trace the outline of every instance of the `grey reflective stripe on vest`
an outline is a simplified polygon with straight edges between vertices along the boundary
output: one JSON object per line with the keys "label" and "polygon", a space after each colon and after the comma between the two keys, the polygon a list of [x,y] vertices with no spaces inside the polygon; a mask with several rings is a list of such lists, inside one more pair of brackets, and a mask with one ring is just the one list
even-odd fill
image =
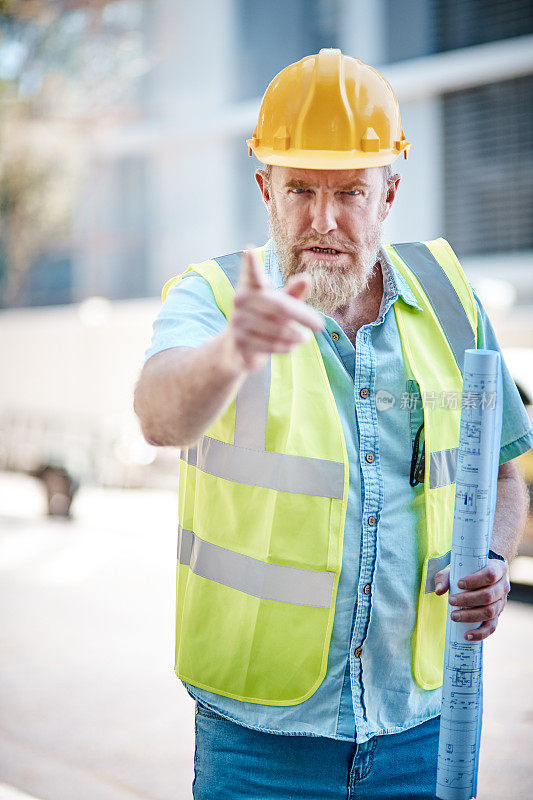
{"label": "grey reflective stripe on vest", "polygon": [[476,348],[476,335],[471,326],[463,306],[451,282],[445,272],[426,245],[420,242],[391,245],[399,256],[416,276],[428,298],[447,339],[461,373],[463,372],[464,358],[464,350],[471,348]]}
{"label": "grey reflective stripe on vest", "polygon": [[342,500],[344,483],[344,463],[326,460],[280,453],[263,450],[253,450],[225,443],[204,435],[195,447],[181,450],[180,457],[189,464],[209,474],[229,481],[292,493],[320,496]]}
{"label": "grey reflective stripe on vest", "polygon": [[239,251],[234,253],[218,257],[214,259],[224,271],[234,289],[236,289],[240,274],[241,268],[241,262],[243,251]]}
{"label": "grey reflective stripe on vest", "polygon": [[435,577],[437,573],[449,565],[451,558],[451,551],[449,551],[442,556],[433,558],[428,561],[426,582],[425,589],[425,594],[430,593],[435,591]]}
{"label": "grey reflective stripe on vest", "polygon": [[263,368],[249,374],[238,391],[236,397],[236,409],[234,439],[235,445],[250,448],[261,451],[265,451],[266,431],[271,375],[271,359],[269,358]]}
{"label": "grey reflective stripe on vest", "polygon": [[290,566],[270,564],[205,541],[192,532],[179,526],[178,531],[178,562],[183,565],[188,565],[196,575],[259,598],[297,605],[325,608],[330,608],[335,573],[331,572],[303,569]]}
{"label": "grey reflective stripe on vest", "polygon": [[455,482],[457,453],[457,448],[451,448],[433,452],[430,455],[429,488],[438,488],[449,485]]}

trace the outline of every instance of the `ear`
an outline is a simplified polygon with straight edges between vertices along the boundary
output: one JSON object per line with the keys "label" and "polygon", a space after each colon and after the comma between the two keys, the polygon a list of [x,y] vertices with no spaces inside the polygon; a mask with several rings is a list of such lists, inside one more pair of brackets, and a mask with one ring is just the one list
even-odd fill
{"label": "ear", "polygon": [[385,219],[388,215],[390,211],[392,205],[395,199],[401,177],[399,173],[392,175],[388,182],[388,187],[386,193],[382,219]]}
{"label": "ear", "polygon": [[268,210],[270,210],[271,198],[271,181],[266,172],[262,169],[257,169],[255,173],[255,178],[261,192],[263,200]]}

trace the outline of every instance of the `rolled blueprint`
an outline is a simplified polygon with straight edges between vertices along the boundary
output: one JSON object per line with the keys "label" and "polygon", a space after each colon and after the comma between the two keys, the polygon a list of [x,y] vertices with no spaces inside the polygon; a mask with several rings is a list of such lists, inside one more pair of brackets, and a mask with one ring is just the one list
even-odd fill
{"label": "rolled blueprint", "polygon": [[[459,445],[457,452],[456,488],[450,570],[450,594],[461,592],[457,584],[460,579],[486,566],[492,533],[496,500],[502,414],[501,366],[499,353],[491,350],[465,350]],[[454,622],[450,616],[452,609],[448,604],[436,793],[441,800],[469,800],[476,797],[478,764],[482,716],[482,643],[464,639],[466,631],[473,629],[474,624]]]}

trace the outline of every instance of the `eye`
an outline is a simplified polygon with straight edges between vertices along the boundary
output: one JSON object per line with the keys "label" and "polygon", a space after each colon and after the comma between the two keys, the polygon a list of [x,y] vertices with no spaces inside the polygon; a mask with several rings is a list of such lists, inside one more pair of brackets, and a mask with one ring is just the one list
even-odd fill
{"label": "eye", "polygon": [[355,189],[353,190],[352,190],[344,192],[344,194],[351,196],[355,196],[361,194],[361,190],[359,189]]}
{"label": "eye", "polygon": [[310,190],[302,188],[291,188],[290,190],[292,193],[301,194],[305,193]]}

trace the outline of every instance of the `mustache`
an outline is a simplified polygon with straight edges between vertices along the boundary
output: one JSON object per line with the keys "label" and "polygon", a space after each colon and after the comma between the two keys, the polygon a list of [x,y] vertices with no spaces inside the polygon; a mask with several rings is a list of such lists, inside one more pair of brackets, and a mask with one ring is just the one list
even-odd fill
{"label": "mustache", "polygon": [[348,253],[359,254],[367,249],[366,248],[350,240],[340,240],[329,237],[323,237],[319,239],[315,236],[302,236],[292,243],[291,247],[292,251],[317,247],[325,249],[329,248]]}

